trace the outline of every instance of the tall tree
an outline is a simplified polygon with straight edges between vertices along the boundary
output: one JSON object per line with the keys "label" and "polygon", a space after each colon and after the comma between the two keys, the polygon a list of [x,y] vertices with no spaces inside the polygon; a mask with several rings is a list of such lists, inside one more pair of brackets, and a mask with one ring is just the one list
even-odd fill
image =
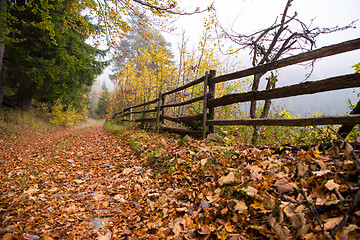
{"label": "tall tree", "polygon": [[110,105],[110,95],[108,91],[108,89],[104,81],[102,84],[102,89],[101,87],[99,98],[96,106],[95,113],[99,116],[103,118],[105,114],[109,113],[107,111]]}
{"label": "tall tree", "polygon": [[[224,37],[228,38],[239,46],[237,50],[244,49],[250,49],[252,56],[252,65],[257,66],[275,61],[289,55],[309,51],[316,47],[316,40],[319,35],[331,33],[354,27],[355,21],[343,27],[322,28],[316,27],[312,27],[312,24],[307,24],[297,17],[297,12],[289,13],[289,9],[294,0],[287,0],[283,13],[279,16],[271,26],[248,35],[234,32],[230,32],[224,29],[218,21],[217,25]],[[255,74],[253,78],[252,90],[254,91],[258,90],[261,77],[267,73],[263,72],[264,73]],[[266,89],[275,88],[276,80],[277,82],[276,74],[272,73],[267,79],[267,84]],[[263,109],[259,118],[266,118],[269,113],[271,102],[271,100],[266,100]],[[253,138],[252,140],[253,144],[257,144],[258,142],[261,129],[261,125],[254,128]],[[257,118],[256,109],[256,101],[251,101],[250,110],[250,118]]]}
{"label": "tall tree", "polygon": [[[76,102],[76,98],[81,91],[92,85],[94,78],[102,72],[103,63],[97,61],[97,57],[101,54],[101,52],[86,44],[86,35],[67,27],[62,17],[67,9],[62,2],[52,2],[52,7],[49,11],[49,15],[55,23],[53,30],[57,33],[62,33],[50,37],[47,31],[32,23],[40,21],[41,17],[29,9],[20,9],[16,8],[12,9],[12,15],[21,21],[14,23],[13,28],[19,29],[18,33],[12,33],[12,37],[21,40],[7,45],[5,55],[4,71],[5,83],[12,87],[16,93],[16,101],[15,105],[25,111],[29,110],[33,98],[36,98],[42,102],[53,102],[59,98],[66,99],[70,102]],[[84,18],[79,24],[83,22],[88,24],[82,28],[84,31],[92,27]],[[77,21],[77,16],[73,16],[73,21]]]}
{"label": "tall tree", "polygon": [[[139,24],[142,26],[149,26],[151,17],[164,17],[170,14],[186,15],[201,12],[197,9],[190,13],[181,11],[174,0],[162,0],[158,1],[148,0],[114,0],[108,1],[86,0],[75,0],[63,1],[57,0],[51,1],[29,0],[8,0],[10,1],[0,0],[5,2],[5,10],[0,12],[0,20],[1,24],[0,35],[0,46],[4,47],[4,39],[11,35],[11,38],[21,41],[25,39],[30,29],[42,32],[41,36],[44,38],[49,38],[54,45],[58,45],[59,37],[70,28],[85,37],[93,36],[95,38],[101,36],[105,37],[109,46],[117,45],[115,39],[132,30],[128,22],[129,17],[135,16],[140,19]],[[21,94],[19,104],[24,109],[28,109],[29,100],[33,94],[33,90],[28,91],[32,86],[32,81],[31,77],[24,73],[18,93]],[[95,21],[98,27],[95,31],[88,22],[83,18],[81,14],[85,10],[95,17]],[[61,16],[56,18],[53,15],[54,9],[62,11]],[[0,79],[0,101],[2,94],[2,85]],[[28,49],[24,48],[22,53],[25,57]],[[57,27],[61,21],[61,28]],[[5,49],[0,47],[0,52]],[[0,64],[2,58],[0,53]]]}

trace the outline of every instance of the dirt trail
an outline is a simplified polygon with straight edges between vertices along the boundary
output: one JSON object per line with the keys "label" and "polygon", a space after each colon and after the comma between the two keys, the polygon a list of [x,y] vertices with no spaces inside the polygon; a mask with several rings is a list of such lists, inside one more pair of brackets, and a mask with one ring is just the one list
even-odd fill
{"label": "dirt trail", "polygon": [[[115,136],[108,133],[103,129],[103,123],[89,128],[74,128],[47,134],[33,135],[15,142],[2,145],[0,149],[0,179],[1,183],[0,210],[0,235],[7,239],[14,237],[20,238],[39,239],[45,236],[49,239],[64,238],[86,239],[101,236],[108,240],[113,233],[109,229],[111,224],[109,220],[121,212],[124,204],[131,205],[125,198],[133,189],[134,183],[129,182],[132,178],[123,178],[133,172],[147,176],[145,170],[137,164],[137,160],[131,153]],[[127,171],[122,171],[125,167]]]}

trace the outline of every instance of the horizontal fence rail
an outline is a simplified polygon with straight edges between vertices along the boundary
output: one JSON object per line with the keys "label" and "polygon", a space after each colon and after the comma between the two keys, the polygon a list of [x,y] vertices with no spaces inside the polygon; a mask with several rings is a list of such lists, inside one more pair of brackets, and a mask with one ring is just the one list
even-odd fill
{"label": "horizontal fence rail", "polygon": [[[360,112],[351,112],[351,116],[332,116],[309,118],[279,119],[264,118],[256,119],[215,119],[215,108],[232,104],[251,101],[275,99],[332,91],[336,90],[360,87],[360,73],[343,75],[315,81],[309,81],[301,83],[263,91],[252,91],[244,93],[238,93],[228,94],[219,98],[215,98],[215,84],[237,79],[264,72],[316,59],[360,49],[360,38],[356,39],[324,47],[269,63],[232,73],[215,77],[215,70],[212,70],[204,76],[177,88],[163,93],[159,93],[159,97],[151,101],[126,108],[122,111],[115,114],[114,117],[120,117],[124,120],[145,123],[155,123],[155,129],[185,135],[190,135],[204,138],[209,133],[214,132],[214,126],[238,125],[255,126],[301,126],[324,125],[343,124],[343,126],[353,126],[360,123]],[[195,116],[173,117],[166,114],[166,109],[172,107],[178,107],[188,105],[202,100],[203,112]],[[203,84],[203,95],[181,102],[166,102],[166,96],[184,90],[199,84]],[[179,124],[194,124],[198,126],[202,126],[202,130],[190,130],[163,126],[165,120]],[[148,106],[153,104],[158,105],[151,109],[134,111],[136,108]],[[134,120],[133,115],[145,114],[140,118]],[[157,117],[144,117],[148,114],[155,113]],[[130,117],[126,120],[124,117]]]}
{"label": "horizontal fence rail", "polygon": [[283,98],[317,93],[343,89],[350,88],[360,87],[360,73],[355,73],[357,74],[352,74],[330,78],[324,80],[314,81],[310,81],[294,85],[278,88],[270,90],[258,91],[253,91],[245,93],[231,94],[210,101],[208,106],[214,107],[223,106],[235,103],[251,101],[256,100],[262,100]]}
{"label": "horizontal fence rail", "polygon": [[243,120],[239,119],[235,120],[209,120],[208,123],[210,125],[218,125],[222,126],[229,125],[243,125],[252,126],[256,125],[267,126],[301,126],[324,125],[347,124],[354,124],[352,123],[360,124],[360,115],[353,115],[351,116],[347,116],[325,117],[303,118],[289,119],[269,119],[265,118],[261,119],[253,119]]}

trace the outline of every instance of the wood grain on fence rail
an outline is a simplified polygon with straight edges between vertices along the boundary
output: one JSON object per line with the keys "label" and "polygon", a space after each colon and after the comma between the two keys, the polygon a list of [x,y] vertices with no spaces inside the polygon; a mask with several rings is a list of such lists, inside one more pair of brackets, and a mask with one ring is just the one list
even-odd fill
{"label": "wood grain on fence rail", "polygon": [[201,96],[199,97],[198,97],[185,101],[178,103],[168,104],[162,106],[164,107],[176,107],[186,105],[199,101],[203,100],[203,98],[205,97]]}
{"label": "wood grain on fence rail", "polygon": [[286,119],[266,119],[268,118],[260,119],[251,119],[221,120],[209,120],[207,125],[216,125],[220,126],[231,125],[241,125],[254,126],[258,125],[265,126],[304,126],[321,125],[344,124],[354,124],[352,123],[360,124],[360,115],[352,115],[350,116],[338,116],[324,117],[308,118]]}
{"label": "wood grain on fence rail", "polygon": [[203,116],[204,115],[200,114],[198,115],[192,116],[180,117],[176,118],[164,115],[163,117],[164,119],[178,123],[190,123],[194,122],[201,121]]}
{"label": "wood grain on fence rail", "polygon": [[[185,89],[198,84],[204,81],[205,77],[205,76],[201,77],[200,78],[188,83],[184,85],[174,89],[166,92],[162,94],[164,95],[168,95]],[[215,76],[215,71],[210,71],[209,78],[213,78],[211,77]]]}
{"label": "wood grain on fence rail", "polygon": [[128,112],[124,113],[123,116],[127,116],[131,114],[137,114],[148,113],[157,112],[157,107],[154,108],[156,109],[144,110],[138,111]]}
{"label": "wood grain on fence rail", "polygon": [[136,108],[152,104],[157,103],[159,100],[159,98],[157,98],[151,101],[147,102],[141,104],[126,108],[126,109],[123,110],[126,111],[130,110],[130,108]]}
{"label": "wood grain on fence rail", "polygon": [[335,77],[317,81],[310,81],[294,85],[278,88],[270,90],[258,91],[253,91],[245,93],[230,94],[213,100],[209,101],[209,106],[214,107],[223,106],[231,104],[240,102],[244,102],[256,100],[261,100],[282,98],[322,92],[356,87],[360,87],[360,73],[341,76]]}

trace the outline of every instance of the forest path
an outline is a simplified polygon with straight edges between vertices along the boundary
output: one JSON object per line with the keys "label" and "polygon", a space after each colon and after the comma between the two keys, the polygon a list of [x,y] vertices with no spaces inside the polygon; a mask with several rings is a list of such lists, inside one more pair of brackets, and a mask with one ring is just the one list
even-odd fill
{"label": "forest path", "polygon": [[134,203],[124,200],[134,189],[135,184],[131,176],[142,176],[141,179],[145,179],[146,173],[128,147],[123,145],[117,137],[105,131],[102,123],[92,127],[91,123],[84,126],[43,134],[32,134],[12,142],[2,144],[0,148],[0,180],[1,184],[0,209],[0,235],[5,239],[11,239],[11,237],[35,239],[54,239],[63,238],[86,239],[100,237],[104,239],[110,239],[112,232],[110,227],[109,219],[123,212],[124,203],[132,208],[138,207],[138,203]]}
{"label": "forest path", "polygon": [[281,156],[268,149],[260,149],[240,144],[233,146],[207,144],[203,141],[192,139],[185,143],[178,139],[164,134],[151,133],[132,128],[118,130],[118,136],[104,130],[103,123],[89,123],[83,126],[44,134],[29,132],[26,136],[0,142],[0,238],[5,239],[40,239],[44,240],[61,239],[213,239],[232,240],[277,238],[281,240],[300,238],[309,239],[323,239],[324,234],[329,238],[333,229],[339,229],[336,236],[340,239],[358,239],[360,235],[360,185],[358,167],[345,148],[340,158],[330,157],[318,151],[286,150]]}

